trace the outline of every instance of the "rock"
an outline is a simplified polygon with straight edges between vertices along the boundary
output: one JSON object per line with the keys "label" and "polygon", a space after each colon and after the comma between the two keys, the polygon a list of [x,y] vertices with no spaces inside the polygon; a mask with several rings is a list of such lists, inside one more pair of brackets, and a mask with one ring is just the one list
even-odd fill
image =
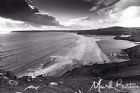
{"label": "rock", "polygon": [[18,85],[18,82],[14,80],[10,80],[8,81],[9,85],[16,86]]}
{"label": "rock", "polygon": [[2,69],[0,69],[0,73],[2,74],[6,73],[6,71]]}
{"label": "rock", "polygon": [[36,87],[31,85],[32,86],[28,86],[28,87],[23,90],[25,90],[30,88],[38,90],[37,89],[40,87]]}
{"label": "rock", "polygon": [[17,79],[17,78],[14,74],[13,72],[9,71],[7,71],[6,76],[11,79]]}
{"label": "rock", "polygon": [[28,76],[25,76],[21,78],[21,81],[25,83],[30,83],[28,82],[32,81],[32,77]]}
{"label": "rock", "polygon": [[51,82],[50,85],[52,86],[56,86],[59,85],[55,82]]}
{"label": "rock", "polygon": [[25,88],[23,93],[39,93],[37,92],[39,87],[38,86],[34,86],[33,85],[29,86]]}

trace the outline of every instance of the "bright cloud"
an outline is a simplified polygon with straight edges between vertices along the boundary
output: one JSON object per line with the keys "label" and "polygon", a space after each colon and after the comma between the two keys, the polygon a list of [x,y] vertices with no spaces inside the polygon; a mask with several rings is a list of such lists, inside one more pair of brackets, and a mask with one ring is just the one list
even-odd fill
{"label": "bright cloud", "polygon": [[31,30],[58,30],[62,29],[62,27],[56,26],[47,26],[49,25],[46,26],[42,25],[44,26],[40,25],[37,25],[29,23],[30,22],[18,21],[14,20],[0,17],[0,34],[4,34],[8,33],[12,31],[16,31]]}
{"label": "bright cloud", "polygon": [[72,19],[60,18],[58,19],[61,25],[68,26],[76,26],[76,24],[78,28],[79,26],[82,27],[84,23],[85,23],[90,20],[90,18],[86,16],[87,17],[84,17]]}
{"label": "bright cloud", "polygon": [[138,6],[131,6],[129,7],[122,12],[122,16],[121,16],[119,25],[121,25],[127,27],[140,27],[140,7]]}
{"label": "bright cloud", "polygon": [[[114,10],[110,10],[108,13],[108,16],[104,19],[99,19],[99,22],[103,24],[106,24],[112,26],[116,26],[131,27],[140,27],[140,6],[129,6],[129,7],[121,11],[119,8],[119,11],[116,11],[116,7]],[[118,7],[117,8],[118,10]]]}
{"label": "bright cloud", "polygon": [[136,6],[131,6],[129,7],[123,11],[122,16],[124,18],[128,18],[126,19],[132,18],[139,17],[140,13],[140,7]]}
{"label": "bright cloud", "polygon": [[21,21],[17,21],[13,20],[0,17],[0,34],[3,34],[8,33],[13,30],[17,29],[19,28],[15,28],[15,26],[18,27],[17,25],[20,25],[24,23]]}

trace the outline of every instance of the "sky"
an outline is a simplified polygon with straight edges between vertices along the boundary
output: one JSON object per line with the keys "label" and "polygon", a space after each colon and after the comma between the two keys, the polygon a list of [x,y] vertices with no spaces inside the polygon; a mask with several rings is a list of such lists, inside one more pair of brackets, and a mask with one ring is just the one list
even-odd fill
{"label": "sky", "polygon": [[85,30],[101,28],[116,26],[131,27],[140,27],[140,0],[1,0],[0,3],[0,31],[19,30],[70,30]]}

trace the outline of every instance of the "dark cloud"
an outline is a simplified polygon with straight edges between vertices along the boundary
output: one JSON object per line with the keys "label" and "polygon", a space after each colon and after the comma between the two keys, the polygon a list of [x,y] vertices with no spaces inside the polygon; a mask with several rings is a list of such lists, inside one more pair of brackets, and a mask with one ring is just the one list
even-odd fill
{"label": "dark cloud", "polygon": [[29,2],[28,4],[26,0],[1,0],[0,3],[0,16],[7,18],[12,18],[10,19],[25,21],[41,25],[51,25],[55,26],[59,25],[59,23],[55,18],[55,17],[49,15],[45,15],[39,14],[39,10],[35,7],[29,4]]}
{"label": "dark cloud", "polygon": [[120,1],[121,0],[86,0],[84,1],[90,2],[94,5],[93,6],[90,10],[92,11],[96,11],[102,9],[112,6]]}
{"label": "dark cloud", "polygon": [[36,6],[45,11],[47,11],[52,14],[57,16],[62,17],[73,18],[71,19],[76,18],[90,15],[91,13],[89,10],[95,10],[92,12],[93,13],[91,14],[95,13],[94,17],[98,17],[97,12],[98,10],[106,8],[114,5],[121,0],[32,0],[32,3]]}
{"label": "dark cloud", "polygon": [[32,0],[32,4],[33,4],[41,9],[41,10],[46,11],[52,14],[53,15],[55,15],[59,17],[74,18],[76,18],[86,16],[89,14],[90,14],[89,8],[90,9],[92,7],[92,3],[88,2],[86,2],[83,0]]}

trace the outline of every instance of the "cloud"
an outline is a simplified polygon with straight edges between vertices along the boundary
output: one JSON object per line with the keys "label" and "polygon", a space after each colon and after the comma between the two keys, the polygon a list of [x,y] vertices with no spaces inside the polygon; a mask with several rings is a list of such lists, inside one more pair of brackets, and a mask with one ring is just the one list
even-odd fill
{"label": "cloud", "polygon": [[110,7],[119,2],[121,0],[86,0],[84,1],[90,2],[94,5],[93,6],[90,10],[91,11],[95,11],[109,7]]}
{"label": "cloud", "polygon": [[100,23],[103,25],[113,26],[117,26],[132,27],[140,27],[140,1],[138,0],[121,0],[121,1],[112,6],[111,8],[103,9],[100,11],[99,11],[101,15],[104,14],[104,17],[103,18],[99,18],[98,21]]}
{"label": "cloud", "polygon": [[131,6],[129,7],[122,12],[122,17],[127,19],[131,18],[135,18],[140,16],[140,6]]}
{"label": "cloud", "polygon": [[81,21],[85,21],[90,20],[90,18],[86,16],[87,17],[83,17],[74,19],[70,19],[70,21],[77,22]]}
{"label": "cloud", "polygon": [[0,17],[0,34],[3,34],[8,33],[12,31],[21,31],[36,30],[64,30],[64,27],[59,26],[55,26],[45,25],[46,26],[42,25],[32,24],[28,22],[22,21],[18,21],[6,18],[4,18]]}
{"label": "cloud", "polygon": [[129,7],[122,12],[120,17],[119,20],[118,25],[128,27],[140,27],[140,6],[131,6]]}
{"label": "cloud", "polygon": [[86,16],[87,17],[83,17],[72,19],[60,18],[59,20],[61,25],[68,26],[72,26],[73,24],[73,26],[77,25],[79,27],[80,26],[81,27],[79,24],[90,20],[90,18]]}
{"label": "cloud", "polygon": [[125,9],[121,11],[116,11],[118,12],[111,11],[108,13],[108,17],[107,17],[104,19],[99,19],[99,22],[103,24],[107,24],[111,26],[113,25],[114,26],[132,27],[140,27],[140,6],[130,6]]}
{"label": "cloud", "polygon": [[121,11],[131,6],[140,6],[140,0],[122,0],[115,5],[115,9],[113,10],[117,11]]}
{"label": "cloud", "polygon": [[39,10],[35,7],[31,5],[25,0],[1,0],[0,3],[0,16],[7,18],[10,18],[16,20],[24,21],[29,22],[40,25],[45,25],[58,26],[60,25],[58,21],[57,22],[56,18],[50,15],[44,14],[46,15],[42,14],[39,14]]}
{"label": "cloud", "polygon": [[68,30],[86,30],[92,28],[88,25],[91,23],[89,23],[91,20],[91,18],[87,16],[83,17],[75,18],[74,19],[60,18],[58,19],[61,25],[64,25],[60,27],[63,27],[63,29]]}

